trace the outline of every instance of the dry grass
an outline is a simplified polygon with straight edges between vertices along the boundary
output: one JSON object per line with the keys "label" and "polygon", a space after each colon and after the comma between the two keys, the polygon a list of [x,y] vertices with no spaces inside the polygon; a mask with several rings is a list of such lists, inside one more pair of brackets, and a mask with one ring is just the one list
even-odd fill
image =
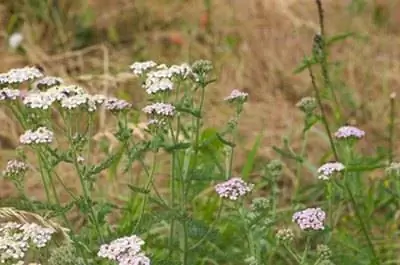
{"label": "dry grass", "polygon": [[35,213],[24,211],[19,210],[9,207],[0,207],[0,223],[11,222],[15,222],[21,224],[34,223],[43,227],[50,228],[54,229],[55,233],[55,239],[59,241],[59,242],[63,241],[67,241],[67,242],[71,240],[68,234],[69,230],[61,226],[57,223],[51,220],[45,218]]}
{"label": "dry grass", "polygon": [[[137,85],[124,72],[131,61],[143,58],[171,62],[177,62],[202,58],[212,59],[216,64],[219,74],[219,82],[210,89],[208,103],[211,110],[207,117],[209,124],[219,125],[229,117],[230,111],[217,100],[225,95],[233,88],[240,88],[250,93],[250,100],[246,107],[240,130],[243,148],[236,160],[236,167],[240,168],[256,134],[262,129],[266,129],[260,161],[273,157],[272,145],[279,144],[283,135],[290,137],[296,147],[301,132],[302,114],[293,106],[301,97],[312,94],[308,74],[293,75],[292,71],[311,49],[313,35],[318,29],[316,11],[313,1],[255,0],[244,1],[240,0],[214,1],[210,20],[212,32],[208,32],[199,25],[204,12],[202,1],[155,0],[139,1],[113,1],[89,1],[95,12],[96,41],[92,46],[72,51],[68,42],[64,49],[55,49],[50,44],[50,36],[38,39],[44,32],[43,26],[38,23],[23,26],[22,31],[27,38],[25,42],[26,56],[7,51],[4,45],[0,52],[3,62],[0,66],[0,72],[12,67],[37,63],[42,64],[49,74],[59,75],[72,81],[82,83],[92,91],[131,97],[135,104],[140,105],[144,95],[138,92]],[[327,32],[331,35],[345,31],[355,31],[368,36],[366,41],[348,40],[334,48],[332,59],[343,61],[340,75],[347,84],[347,90],[342,92],[342,98],[349,98],[343,93],[350,92],[357,106],[351,107],[346,101],[341,102],[347,121],[356,123],[368,132],[367,150],[384,143],[384,132],[387,121],[389,94],[394,91],[400,93],[399,61],[400,51],[400,33],[396,26],[400,20],[400,5],[393,1],[393,6],[387,1],[376,1],[389,18],[385,26],[378,27],[373,21],[374,3],[370,2],[364,12],[355,16],[345,10],[349,1],[325,1]],[[3,125],[0,129],[1,158],[8,158],[12,147],[16,146],[19,130],[2,111],[0,118]],[[313,161],[318,161],[328,144],[315,133],[311,140],[309,155]],[[119,34],[119,44],[111,44],[106,41],[108,27],[113,27]],[[98,133],[107,133],[111,120],[103,114],[98,124]],[[29,181],[28,188],[32,193],[42,193],[41,188],[34,179]],[[10,196],[12,190],[8,184],[2,184],[0,198]],[[230,48],[227,44],[227,35],[237,41],[237,45]],[[4,14],[6,8],[0,4],[0,13]],[[73,183],[74,176],[64,176]],[[78,12],[76,7],[71,7],[71,13]]]}

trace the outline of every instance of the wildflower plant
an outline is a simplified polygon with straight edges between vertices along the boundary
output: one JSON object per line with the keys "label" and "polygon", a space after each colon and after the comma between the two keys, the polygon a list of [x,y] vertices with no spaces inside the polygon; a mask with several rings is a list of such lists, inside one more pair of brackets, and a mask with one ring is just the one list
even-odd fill
{"label": "wildflower plant", "polygon": [[[47,252],[46,248],[55,231],[35,223],[20,224],[1,221],[5,214],[0,213],[0,264],[22,264],[30,262],[48,262],[43,264],[133,264],[137,265],[248,264],[258,265],[277,264],[385,264],[397,259],[394,240],[387,237],[397,230],[400,189],[398,177],[400,171],[394,153],[395,96],[390,97],[390,129],[387,153],[379,151],[376,156],[367,155],[358,147],[369,140],[367,129],[346,125],[347,115],[331,77],[329,51],[330,45],[345,37],[339,36],[329,38],[325,31],[322,1],[316,0],[320,29],[313,39],[311,54],[296,71],[308,70],[313,94],[303,98],[296,104],[304,120],[300,133],[301,144],[292,146],[290,137],[284,137],[282,147],[272,147],[280,158],[267,161],[255,156],[262,145],[263,131],[258,135],[240,171],[235,166],[236,151],[239,146],[239,121],[248,104],[252,104],[251,94],[234,88],[219,100],[231,110],[229,120],[217,127],[207,127],[208,93],[215,79],[213,63],[205,60],[172,65],[149,61],[135,62],[127,68],[148,97],[141,107],[135,109],[130,101],[113,95],[91,94],[84,87],[67,83],[59,77],[46,75],[35,67],[12,69],[0,75],[0,104],[8,109],[20,126],[19,144],[14,158],[5,165],[1,175],[14,183],[21,196],[20,204],[27,209],[56,217],[69,229],[70,242]],[[110,142],[98,144],[95,140],[99,111],[105,112],[114,129],[107,133]],[[44,201],[35,200],[25,193],[24,184],[27,178],[39,177],[46,197]],[[97,179],[106,173],[110,184],[123,183],[124,190],[114,201],[102,192]],[[312,161],[308,156],[311,135],[321,136],[323,144],[317,147],[325,150],[318,161]],[[67,186],[62,171],[66,165],[78,181],[79,192]],[[77,211],[83,225],[78,231],[70,217],[71,211]],[[141,121],[145,124],[141,138],[136,136],[133,127]],[[385,181],[374,180],[376,169],[385,169]],[[66,202],[60,197],[60,189],[70,196]],[[381,244],[382,237],[392,244]],[[116,218],[108,218],[112,212]],[[316,76],[315,67],[320,70]]]}

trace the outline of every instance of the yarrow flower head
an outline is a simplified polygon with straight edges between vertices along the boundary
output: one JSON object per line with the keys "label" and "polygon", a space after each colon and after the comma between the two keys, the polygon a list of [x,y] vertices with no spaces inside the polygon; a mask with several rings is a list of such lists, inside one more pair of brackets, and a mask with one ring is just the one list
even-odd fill
{"label": "yarrow flower head", "polygon": [[20,136],[20,143],[28,145],[33,144],[47,144],[52,142],[53,141],[54,133],[45,127],[39,127],[38,129],[34,130],[30,130],[26,131],[23,135]]}
{"label": "yarrow flower head", "polygon": [[224,98],[225,101],[232,102],[237,101],[242,102],[246,101],[248,97],[248,93],[242,92],[236,89],[234,89],[229,96],[228,96]]}
{"label": "yarrow flower head", "polygon": [[20,90],[16,89],[12,89],[5,87],[7,88],[4,88],[0,89],[0,100],[15,100],[19,98],[21,93],[20,94]]}
{"label": "yarrow flower head", "polygon": [[132,265],[130,264],[139,265],[150,265],[150,259],[141,251],[141,247],[145,242],[140,238],[135,235],[132,236],[119,238],[115,240],[108,244],[101,245],[100,249],[97,255],[100,257],[108,259],[112,261],[116,261],[120,265]]}
{"label": "yarrow flower head", "polygon": [[35,83],[37,88],[42,89],[44,89],[55,86],[62,84],[64,82],[62,78],[51,76],[45,76],[45,77],[39,80]]}
{"label": "yarrow flower head", "polygon": [[297,212],[293,215],[292,220],[299,225],[300,229],[305,230],[323,230],[324,228],[324,221],[326,217],[326,215],[324,211],[319,208],[309,208],[302,211]]}
{"label": "yarrow flower head", "polygon": [[357,128],[358,127],[350,126],[342,126],[344,127],[340,127],[334,134],[336,138],[341,139],[346,139],[350,138],[359,139],[364,137],[365,136],[365,132],[364,131]]}
{"label": "yarrow flower head", "polygon": [[127,101],[115,98],[110,98],[105,100],[104,105],[107,110],[114,111],[122,111],[131,108],[132,105],[129,103]]}
{"label": "yarrow flower head", "polygon": [[153,61],[146,61],[142,62],[134,62],[131,66],[130,64],[130,69],[132,70],[134,75],[141,75],[143,74],[150,69],[156,67],[154,66],[158,66],[156,65],[158,64]]}
{"label": "yarrow flower head", "polygon": [[168,116],[173,116],[175,113],[175,108],[173,105],[166,103],[162,103],[158,102],[144,107],[142,110],[144,112],[149,115]]}
{"label": "yarrow flower head", "polygon": [[28,81],[32,81],[39,78],[43,77],[43,73],[38,69],[35,67],[22,67],[24,68],[20,68],[12,69],[5,73],[1,74],[0,75],[0,85],[9,84],[7,85],[20,84]]}
{"label": "yarrow flower head", "polygon": [[309,114],[313,112],[316,108],[317,106],[317,102],[315,98],[313,97],[305,97],[301,99],[296,105],[300,110],[307,114]]}
{"label": "yarrow flower head", "polygon": [[3,176],[6,177],[11,177],[19,175],[23,175],[28,169],[28,165],[24,162],[19,160],[11,160],[7,162],[6,168],[2,173]]}
{"label": "yarrow flower head", "polygon": [[253,184],[248,184],[241,179],[242,178],[234,177],[225,182],[217,184],[215,187],[216,192],[218,193],[221,198],[227,198],[231,200],[236,200],[240,197],[244,196],[252,190],[254,186]]}
{"label": "yarrow flower head", "polygon": [[34,109],[39,109],[46,110],[50,108],[52,104],[56,101],[56,97],[50,93],[46,92],[42,92],[41,91],[37,92],[31,92],[27,93],[23,99],[23,103],[28,107]]}
{"label": "yarrow flower head", "polygon": [[332,254],[332,252],[328,246],[323,244],[318,244],[317,246],[317,250],[318,256],[319,256],[321,260],[329,260],[331,258]]}
{"label": "yarrow flower head", "polygon": [[206,74],[212,71],[213,70],[213,66],[211,61],[205,60],[196,60],[192,65],[192,71],[197,75],[201,75]]}
{"label": "yarrow flower head", "polygon": [[338,162],[328,162],[320,167],[317,171],[319,174],[318,179],[324,180],[328,180],[334,173],[337,173],[342,171],[346,168],[345,167],[342,163]]}
{"label": "yarrow flower head", "polygon": [[164,92],[171,91],[174,87],[173,81],[172,83],[173,78],[179,78],[184,79],[188,77],[192,72],[191,68],[188,64],[184,64],[178,65],[173,65],[169,67],[163,64],[157,66],[155,70],[147,73],[145,82],[144,82],[143,86],[148,94],[154,94],[160,92]]}
{"label": "yarrow flower head", "polygon": [[52,235],[56,231],[52,228],[46,228],[34,223],[21,224],[13,222],[9,222],[5,223],[0,223],[0,259],[1,263],[17,262],[13,264],[25,264],[19,262],[25,259],[25,257],[30,247],[41,248],[45,247],[51,239]]}
{"label": "yarrow flower head", "polygon": [[174,85],[172,81],[171,80],[166,78],[163,78],[158,80],[156,79],[151,81],[150,80],[148,85],[145,84],[146,92],[148,94],[154,94],[160,92],[164,92],[173,90]]}
{"label": "yarrow flower head", "polygon": [[281,228],[283,229],[279,229],[276,234],[276,237],[279,241],[287,243],[293,241],[294,237],[294,233],[293,233],[292,229],[288,228]]}

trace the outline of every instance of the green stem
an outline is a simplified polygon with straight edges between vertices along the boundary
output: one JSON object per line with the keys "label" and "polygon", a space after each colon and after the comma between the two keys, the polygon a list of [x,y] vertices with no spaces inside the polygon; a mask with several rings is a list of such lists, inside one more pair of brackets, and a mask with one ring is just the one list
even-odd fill
{"label": "green stem", "polygon": [[219,206],[217,211],[217,215],[213,222],[209,227],[209,228],[200,240],[191,246],[190,251],[195,249],[203,243],[207,238],[209,234],[214,228],[215,224],[217,223],[220,218],[222,212],[223,206],[223,201],[221,198],[220,201]]}
{"label": "green stem", "polygon": [[156,154],[154,151],[152,165],[150,175],[149,173],[147,184],[146,182],[144,190],[145,188],[146,193],[144,196],[144,197],[141,208],[139,218],[135,226],[134,232],[135,230],[136,232],[140,224],[145,210],[145,206],[147,205],[148,198],[150,194],[149,188],[152,183],[156,166]]}
{"label": "green stem", "polygon": [[67,134],[70,146],[73,152],[72,151],[72,156],[73,164],[78,175],[82,189],[84,201],[86,205],[89,210],[89,213],[96,230],[97,234],[102,242],[104,242],[104,239],[95,213],[93,207],[90,202],[91,196],[85,179],[78,163],[77,157],[77,152],[73,143],[72,126],[72,119],[71,114],[72,113],[68,112],[67,117],[68,121],[67,125],[68,127]]}
{"label": "green stem", "polygon": [[319,91],[318,87],[317,87],[314,75],[310,66],[308,68],[310,77],[311,79],[313,88],[315,92],[316,97],[321,113],[321,118],[326,131],[327,132],[331,148],[336,161],[339,161],[339,157],[333,139],[329,124],[327,120],[327,116],[324,110],[322,102],[322,98]]}
{"label": "green stem", "polygon": [[389,133],[389,163],[392,163],[393,161],[394,154],[393,153],[394,148],[395,128],[395,115],[396,117],[395,108],[395,94],[392,94],[390,98],[390,114]]}
{"label": "green stem", "polygon": [[287,246],[287,244],[283,244],[283,245],[287,252],[288,251],[290,255],[291,253],[291,256],[295,259],[298,264],[301,264],[301,260],[299,256],[295,253],[294,253],[292,249]]}
{"label": "green stem", "polygon": [[325,87],[329,88],[333,99],[335,103],[336,107],[336,109],[339,113],[340,115],[340,107],[339,102],[334,91],[329,75],[328,66],[327,48],[325,39],[326,39],[324,20],[324,11],[322,5],[322,1],[320,0],[316,0],[316,2],[318,10],[319,19],[320,31],[322,46],[321,44],[322,52],[321,50],[322,57],[320,62],[322,75],[323,75],[324,83]]}
{"label": "green stem", "polygon": [[358,207],[357,203],[349,185],[348,186],[347,176],[345,176],[345,187],[348,193],[355,212],[358,219],[363,233],[366,239],[372,255],[373,259],[372,264],[379,264],[379,260],[377,255],[373,244],[368,232],[368,230],[361,213]]}

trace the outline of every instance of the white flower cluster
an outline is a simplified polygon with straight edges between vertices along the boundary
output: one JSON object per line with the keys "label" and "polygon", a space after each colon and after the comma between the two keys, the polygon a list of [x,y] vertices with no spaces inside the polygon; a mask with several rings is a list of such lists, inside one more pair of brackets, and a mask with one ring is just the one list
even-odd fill
{"label": "white flower cluster", "polygon": [[50,143],[53,141],[54,133],[45,127],[39,127],[38,129],[34,130],[29,130],[20,136],[20,143],[28,145],[33,144],[43,144]]}
{"label": "white flower cluster", "polygon": [[135,235],[132,236],[119,238],[115,240],[108,244],[101,245],[98,255],[99,257],[106,258],[110,260],[118,262],[119,265],[150,265],[150,259],[141,251],[141,247],[145,242],[140,238]]}
{"label": "white flower cluster", "polygon": [[17,175],[23,174],[28,170],[28,166],[25,162],[17,160],[11,160],[7,162],[6,168],[7,169],[3,170],[2,175],[6,177],[9,177]]}
{"label": "white flower cluster", "polygon": [[43,77],[43,73],[38,69],[35,67],[22,67],[24,68],[20,68],[12,69],[5,73],[0,74],[0,85],[7,85],[20,84],[28,81],[32,81],[39,78]]}
{"label": "white flower cluster", "polygon": [[131,68],[135,65],[136,72],[141,74],[145,71],[141,69],[146,69],[155,68],[155,70],[151,71],[146,74],[146,79],[143,86],[148,94],[155,94],[159,92],[163,92],[170,91],[174,89],[173,78],[178,77],[184,79],[188,77],[192,73],[192,69],[189,65],[185,63],[180,65],[173,65],[169,67],[167,65],[163,64],[156,66],[155,62],[149,61],[151,62],[139,63],[134,63]]}
{"label": "white flower cluster", "polygon": [[34,91],[30,92],[24,97],[23,102],[28,108],[41,109],[45,110],[50,108],[54,102],[58,102],[64,110],[71,110],[79,108],[83,108],[91,113],[96,110],[100,104],[105,104],[105,108],[112,111],[120,111],[131,107],[131,104],[125,101],[114,98],[107,98],[106,96],[98,94],[93,95],[86,93],[84,89],[78,86],[70,85],[66,86],[54,86],[45,91]]}
{"label": "white flower cluster", "polygon": [[248,97],[248,93],[242,92],[236,89],[234,89],[229,96],[225,97],[224,100],[225,101],[233,102],[234,101],[238,100],[245,101]]}
{"label": "white flower cluster", "polygon": [[238,198],[243,196],[248,193],[252,190],[254,185],[252,184],[248,184],[245,182],[240,178],[234,177],[236,178],[232,178],[225,182],[216,185],[215,188],[216,192],[218,193],[221,198],[227,198],[231,200],[237,200]]}
{"label": "white flower cluster", "polygon": [[24,264],[20,262],[23,261],[30,247],[39,248],[44,248],[51,239],[52,235],[56,231],[53,229],[40,226],[34,223],[21,224],[13,222],[8,222],[0,224],[0,263],[17,262],[13,264]]}
{"label": "white flower cluster", "polygon": [[133,74],[138,76],[143,74],[150,69],[158,65],[153,61],[145,61],[143,62],[136,62],[131,65],[130,66],[131,71],[132,69]]}
{"label": "white flower cluster", "polygon": [[142,109],[143,111],[144,112],[149,115],[168,116],[173,116],[175,112],[175,107],[172,105],[171,104],[158,102],[147,106]]}
{"label": "white flower cluster", "polygon": [[319,174],[318,179],[324,180],[328,180],[334,173],[337,173],[342,171],[346,168],[345,167],[342,163],[338,162],[330,162],[321,166],[317,171]]}
{"label": "white flower cluster", "polygon": [[20,95],[20,90],[15,89],[11,89],[6,87],[7,88],[4,88],[0,89],[0,100],[16,100]]}

